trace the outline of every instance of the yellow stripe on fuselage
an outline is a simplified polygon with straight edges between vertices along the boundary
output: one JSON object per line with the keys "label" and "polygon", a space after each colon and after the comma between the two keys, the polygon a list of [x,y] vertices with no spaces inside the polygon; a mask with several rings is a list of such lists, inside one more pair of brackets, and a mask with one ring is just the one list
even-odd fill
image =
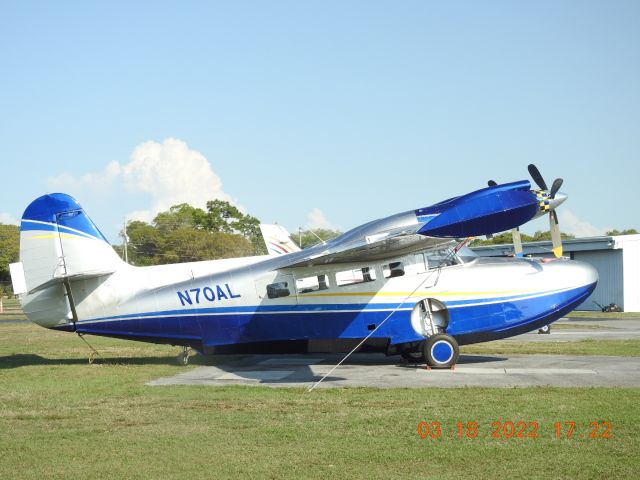
{"label": "yellow stripe on fuselage", "polygon": [[52,239],[63,238],[68,239],[83,238],[85,238],[78,235],[71,234],[65,233],[55,233],[51,234],[35,235],[26,238],[31,239]]}
{"label": "yellow stripe on fuselage", "polygon": [[533,293],[527,290],[512,290],[510,291],[454,292],[419,291],[411,292],[348,292],[326,293],[309,293],[299,294],[298,296],[302,298],[311,297],[337,297],[360,296],[386,296],[411,297],[424,296],[426,293],[434,296],[466,296],[470,297],[475,296],[486,296],[529,294],[527,293]]}

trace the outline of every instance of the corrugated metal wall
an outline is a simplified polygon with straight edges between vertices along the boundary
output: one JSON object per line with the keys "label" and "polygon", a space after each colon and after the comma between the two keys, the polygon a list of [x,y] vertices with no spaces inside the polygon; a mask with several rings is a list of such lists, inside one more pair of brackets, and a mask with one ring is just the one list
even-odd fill
{"label": "corrugated metal wall", "polygon": [[623,254],[623,250],[603,250],[601,251],[573,252],[573,259],[589,263],[597,269],[599,276],[599,280],[598,285],[592,295],[576,309],[580,310],[600,310],[594,301],[604,306],[614,303],[618,305],[624,309]]}
{"label": "corrugated metal wall", "polygon": [[634,312],[640,312],[640,241],[625,241],[624,246],[624,285],[625,307],[625,311]]}

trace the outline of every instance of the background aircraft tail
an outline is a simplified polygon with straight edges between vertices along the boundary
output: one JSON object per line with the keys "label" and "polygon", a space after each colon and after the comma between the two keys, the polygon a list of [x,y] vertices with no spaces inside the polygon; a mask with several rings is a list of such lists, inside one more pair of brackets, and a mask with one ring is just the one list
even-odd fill
{"label": "background aircraft tail", "polygon": [[260,228],[269,254],[273,256],[286,254],[299,251],[301,250],[293,241],[288,231],[282,226],[275,224],[260,224]]}

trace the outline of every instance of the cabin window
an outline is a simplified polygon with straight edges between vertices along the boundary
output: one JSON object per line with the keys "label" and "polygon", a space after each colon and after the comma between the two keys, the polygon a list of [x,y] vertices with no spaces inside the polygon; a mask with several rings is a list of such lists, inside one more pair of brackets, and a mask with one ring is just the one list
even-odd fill
{"label": "cabin window", "polygon": [[433,269],[435,268],[456,265],[458,262],[457,258],[452,249],[440,249],[436,250],[425,252],[425,256],[427,260],[429,269]]}
{"label": "cabin window", "polygon": [[392,278],[402,276],[405,274],[403,262],[391,262],[391,263],[383,265],[382,270],[383,268],[383,274],[385,278]]}
{"label": "cabin window", "polygon": [[308,293],[315,291],[328,289],[328,278],[326,274],[319,275],[296,279],[296,289],[299,294]]}
{"label": "cabin window", "polygon": [[418,253],[417,255],[416,253],[414,258],[415,262],[414,269],[417,274],[426,272],[428,269],[428,261],[426,255],[423,253]]}
{"label": "cabin window", "polygon": [[276,298],[285,297],[290,295],[290,291],[288,287],[288,282],[276,282],[278,283],[268,284],[266,288],[267,290],[267,296],[271,299]]}
{"label": "cabin window", "polygon": [[370,267],[362,267],[362,268],[338,272],[336,274],[336,282],[338,286],[344,286],[374,281],[376,278],[376,273],[374,268]]}

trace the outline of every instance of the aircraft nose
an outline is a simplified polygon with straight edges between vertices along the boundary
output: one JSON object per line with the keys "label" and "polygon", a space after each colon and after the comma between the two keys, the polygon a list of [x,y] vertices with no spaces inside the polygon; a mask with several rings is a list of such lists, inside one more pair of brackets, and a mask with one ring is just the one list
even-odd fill
{"label": "aircraft nose", "polygon": [[557,278],[558,282],[564,285],[571,285],[574,287],[584,287],[596,284],[598,280],[598,271],[590,264],[585,262],[573,260],[557,260],[547,264],[553,276]]}
{"label": "aircraft nose", "polygon": [[577,261],[571,261],[572,267],[574,271],[574,278],[582,284],[586,285],[590,285],[596,283],[599,279],[597,270],[590,264],[585,262]]}
{"label": "aircraft nose", "polygon": [[549,200],[549,204],[550,208],[554,209],[556,208],[564,202],[568,198],[567,194],[561,192],[557,192],[554,198]]}

